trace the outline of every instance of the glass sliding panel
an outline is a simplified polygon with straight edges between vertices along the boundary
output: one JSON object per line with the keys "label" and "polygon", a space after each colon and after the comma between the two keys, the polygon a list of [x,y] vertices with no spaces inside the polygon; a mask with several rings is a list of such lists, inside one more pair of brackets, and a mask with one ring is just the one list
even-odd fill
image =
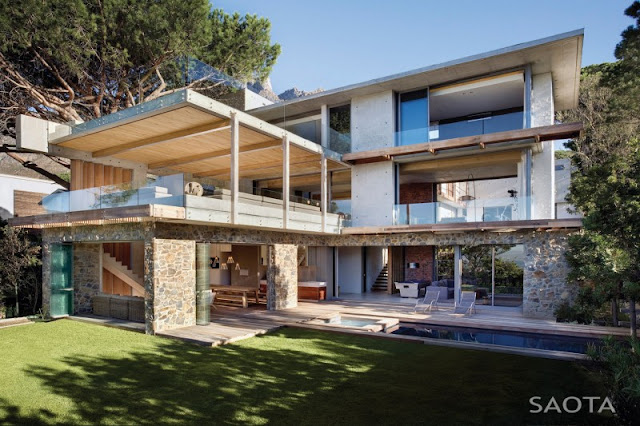
{"label": "glass sliding panel", "polygon": [[408,145],[425,142],[429,141],[429,131],[428,126],[429,122],[428,115],[428,89],[425,89],[417,91],[399,94],[399,124],[398,145]]}
{"label": "glass sliding panel", "polygon": [[493,300],[495,306],[503,306],[518,307],[522,305],[523,295],[523,285],[524,263],[525,258],[523,245],[495,245],[495,288]]}
{"label": "glass sliding panel", "polygon": [[68,244],[50,244],[50,260],[51,264],[50,269],[50,312],[52,316],[73,315],[73,294],[72,271],[72,245]]}
{"label": "glass sliding panel", "polygon": [[465,246],[461,248],[462,258],[462,278],[461,291],[474,291],[476,294],[476,304],[490,304],[492,276],[492,254],[493,248],[489,245],[482,245],[478,246]]}

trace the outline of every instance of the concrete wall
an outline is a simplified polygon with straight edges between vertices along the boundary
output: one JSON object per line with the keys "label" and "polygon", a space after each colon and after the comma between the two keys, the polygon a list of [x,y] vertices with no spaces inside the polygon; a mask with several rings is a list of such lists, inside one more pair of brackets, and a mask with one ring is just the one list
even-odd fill
{"label": "concrete wall", "polygon": [[[555,204],[554,159],[554,141],[541,142],[542,152],[534,153],[532,160],[532,195],[534,203],[532,211],[532,219],[545,219],[554,218]],[[554,108],[552,78],[551,73],[537,74],[532,77],[531,112],[531,127],[545,126],[554,124]]]}
{"label": "concrete wall", "polygon": [[351,130],[352,152],[358,152],[381,148],[394,146],[394,134],[395,126],[394,119],[395,115],[394,102],[394,96],[392,91],[386,91],[375,94],[361,97],[354,97],[351,102]]}
{"label": "concrete wall", "polygon": [[339,293],[362,293],[362,281],[363,277],[362,260],[362,246],[356,247],[342,247],[338,248],[338,277]]}
{"label": "concrete wall", "polygon": [[0,218],[6,219],[14,216],[14,190],[24,191],[49,194],[63,187],[51,181],[11,175],[0,174]]}
{"label": "concrete wall", "polygon": [[394,201],[395,203],[394,170],[392,161],[357,165],[352,168],[352,196],[351,201],[353,226],[383,226],[392,224]]}

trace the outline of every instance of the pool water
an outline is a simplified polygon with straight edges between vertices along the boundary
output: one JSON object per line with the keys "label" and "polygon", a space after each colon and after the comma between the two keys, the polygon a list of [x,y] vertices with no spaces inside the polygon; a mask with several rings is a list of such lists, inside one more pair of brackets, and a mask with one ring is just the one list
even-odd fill
{"label": "pool water", "polygon": [[330,324],[338,324],[348,326],[358,327],[362,327],[372,325],[376,323],[376,320],[364,319],[356,319],[341,317],[336,318],[338,319],[328,319],[323,322]]}
{"label": "pool water", "polygon": [[568,352],[585,354],[590,344],[598,346],[603,342],[599,339],[582,337],[561,336],[522,332],[439,326],[423,324],[401,323],[399,329],[392,333],[396,334],[423,337],[433,339],[456,341],[483,344],[497,345],[521,348]]}

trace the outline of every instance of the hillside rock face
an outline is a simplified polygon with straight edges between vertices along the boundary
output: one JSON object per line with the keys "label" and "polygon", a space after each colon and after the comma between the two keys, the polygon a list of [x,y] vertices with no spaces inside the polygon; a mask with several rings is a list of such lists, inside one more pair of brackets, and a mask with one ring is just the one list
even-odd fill
{"label": "hillside rock face", "polygon": [[310,91],[306,91],[296,88],[292,88],[285,91],[278,95],[273,90],[270,79],[268,78],[263,82],[255,82],[247,85],[248,88],[261,96],[270,100],[275,103],[285,101],[302,97],[322,92],[324,90],[320,88]]}

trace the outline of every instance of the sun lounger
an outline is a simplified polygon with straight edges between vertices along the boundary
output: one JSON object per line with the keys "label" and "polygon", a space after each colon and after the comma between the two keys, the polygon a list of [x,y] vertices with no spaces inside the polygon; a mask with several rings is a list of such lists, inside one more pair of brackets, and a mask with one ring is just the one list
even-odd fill
{"label": "sun lounger", "polygon": [[475,291],[462,291],[461,296],[459,302],[455,303],[454,313],[459,314],[463,314],[465,315],[475,313],[475,305],[476,295]]}

